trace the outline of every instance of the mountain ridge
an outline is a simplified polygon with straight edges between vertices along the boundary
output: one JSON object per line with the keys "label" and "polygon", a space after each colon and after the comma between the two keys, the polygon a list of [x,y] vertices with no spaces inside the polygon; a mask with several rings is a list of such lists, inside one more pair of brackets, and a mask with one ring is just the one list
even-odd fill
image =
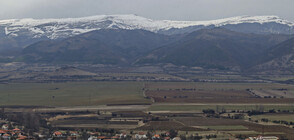
{"label": "mountain ridge", "polygon": [[106,30],[101,30],[93,31],[65,39],[61,40],[55,40],[43,41],[35,43],[23,49],[21,56],[17,58],[21,60],[29,63],[33,62],[56,63],[62,62],[63,63],[72,63],[76,62],[83,63],[91,63],[114,64],[122,64],[127,65],[128,62],[162,45],[166,44],[175,40],[173,37],[165,35],[157,34],[148,31],[142,30],[119,30],[110,29]]}
{"label": "mountain ridge", "polygon": [[192,32],[183,36],[174,36],[158,34],[144,30],[105,29],[93,31],[65,39],[61,40],[53,40],[37,42],[25,48],[22,52],[21,56],[18,56],[18,60],[30,63],[94,63],[122,65],[146,65],[173,64],[179,66],[198,66],[206,68],[213,68],[228,69],[243,70],[255,65],[260,56],[278,44],[290,39],[293,35],[281,35],[277,34],[267,35],[241,33],[221,28],[215,28],[211,29],[204,29]]}
{"label": "mountain ridge", "polygon": [[178,41],[159,48],[151,52],[144,57],[138,59],[136,63],[140,64],[167,63],[171,63],[176,65],[193,66],[214,67],[225,68],[234,67],[240,69],[245,69],[254,65],[256,59],[265,52],[272,47],[290,38],[292,36],[276,35],[269,35],[249,34],[236,32],[221,28],[215,28],[213,29],[204,29],[190,33],[183,38]]}
{"label": "mountain ridge", "polygon": [[[140,29],[147,30],[152,32],[159,33],[167,34],[168,30],[182,29],[187,28],[198,26],[198,28],[206,28],[210,26],[215,27],[219,27],[228,25],[247,24],[257,24],[274,23],[282,25],[287,26],[292,29],[294,27],[294,23],[280,18],[277,16],[240,16],[228,18],[214,20],[200,21],[184,21],[162,20],[154,20],[142,17],[135,15],[98,15],[94,16],[85,17],[77,18],[72,18],[50,19],[34,19],[30,18],[20,19],[16,19],[0,20],[0,27],[4,27],[4,31],[2,31],[6,36],[10,36],[15,37],[20,36],[20,32],[23,31],[29,32],[33,38],[40,38],[45,36],[50,39],[57,39],[63,36],[68,37],[95,30],[106,29],[129,29],[127,30]],[[276,33],[276,30],[271,32]],[[290,32],[294,32],[294,30]]]}

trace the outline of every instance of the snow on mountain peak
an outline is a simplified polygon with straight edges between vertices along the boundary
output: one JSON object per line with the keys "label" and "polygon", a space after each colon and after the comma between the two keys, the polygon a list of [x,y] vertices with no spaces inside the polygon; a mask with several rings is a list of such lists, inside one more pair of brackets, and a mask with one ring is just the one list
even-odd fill
{"label": "snow on mountain peak", "polygon": [[276,16],[240,16],[236,17],[205,21],[183,21],[161,20],[154,20],[142,17],[135,15],[98,15],[94,16],[85,17],[77,18],[72,18],[50,19],[33,19],[29,18],[23,19],[18,19],[0,20],[0,27],[4,27],[6,35],[11,36],[17,36],[23,33],[29,33],[34,38],[46,37],[52,39],[62,38],[71,36],[95,30],[104,29],[137,29],[141,29],[156,32],[164,30],[168,30],[173,28],[178,29],[194,26],[208,26],[212,25],[217,27],[226,25],[230,24],[251,23],[257,23],[261,24],[274,22],[275,23],[281,24],[293,27],[294,23],[288,21],[280,18]]}

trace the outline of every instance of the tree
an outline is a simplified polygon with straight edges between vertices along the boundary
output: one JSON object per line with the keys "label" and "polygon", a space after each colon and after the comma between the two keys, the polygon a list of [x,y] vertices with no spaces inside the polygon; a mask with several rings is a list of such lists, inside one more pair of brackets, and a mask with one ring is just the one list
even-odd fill
{"label": "tree", "polygon": [[6,117],[5,112],[5,108],[3,106],[0,112],[0,118],[5,119]]}
{"label": "tree", "polygon": [[173,130],[175,129],[170,129],[172,130],[169,130],[170,137],[173,138],[177,136],[178,135],[177,131]]}
{"label": "tree", "polygon": [[205,109],[201,111],[204,113],[207,114],[215,114],[215,111],[212,109]]}

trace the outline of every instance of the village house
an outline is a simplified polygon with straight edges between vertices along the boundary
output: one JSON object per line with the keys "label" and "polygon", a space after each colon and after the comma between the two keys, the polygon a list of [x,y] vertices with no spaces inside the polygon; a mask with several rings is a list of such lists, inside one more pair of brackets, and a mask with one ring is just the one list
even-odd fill
{"label": "village house", "polygon": [[7,130],[9,129],[9,125],[7,124],[3,124],[2,127],[2,129]]}
{"label": "village house", "polygon": [[181,140],[181,138],[180,137],[176,137],[171,140]]}
{"label": "village house", "polygon": [[23,140],[27,139],[27,136],[19,135],[17,139],[18,140]]}
{"label": "village house", "polygon": [[21,133],[21,130],[17,128],[16,128],[12,130],[14,133]]}
{"label": "village house", "polygon": [[96,136],[91,136],[87,139],[90,140],[98,140]]}
{"label": "village house", "polygon": [[164,137],[164,140],[171,140],[171,138],[169,137]]}
{"label": "village house", "polygon": [[6,134],[7,131],[3,130],[0,130],[0,136],[4,136],[2,135]]}
{"label": "village house", "polygon": [[63,135],[60,131],[56,131],[53,133],[53,137],[63,137]]}
{"label": "village house", "polygon": [[7,140],[11,139],[11,135],[6,133],[7,134],[5,134],[1,137],[5,140],[7,139]]}
{"label": "village house", "polygon": [[154,140],[160,140],[160,135],[156,134],[151,138]]}
{"label": "village house", "polygon": [[74,137],[78,137],[79,135],[77,131],[70,131],[70,136]]}
{"label": "village house", "polygon": [[119,137],[122,138],[127,138],[127,134],[125,133],[121,133]]}
{"label": "village house", "polygon": [[99,136],[98,135],[97,140],[103,140],[108,138],[105,136]]}
{"label": "village house", "polygon": [[145,139],[147,138],[146,134],[143,132],[139,132],[139,133],[135,135],[135,138],[136,140]]}

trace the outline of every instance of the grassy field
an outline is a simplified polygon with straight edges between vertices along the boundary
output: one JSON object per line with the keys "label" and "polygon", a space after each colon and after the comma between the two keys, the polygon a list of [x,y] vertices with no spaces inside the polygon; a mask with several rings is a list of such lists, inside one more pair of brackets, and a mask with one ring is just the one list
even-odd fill
{"label": "grassy field", "polygon": [[142,93],[142,83],[138,82],[69,82],[67,83],[22,83],[4,84],[0,84],[0,105],[27,105],[50,106],[81,106],[96,105],[118,103],[146,103],[151,101],[143,98]]}
{"label": "grassy field", "polygon": [[222,109],[229,110],[246,110],[244,111],[253,110],[260,110],[261,108],[265,110],[263,111],[267,111],[271,109],[280,110],[289,110],[293,111],[294,109],[294,104],[292,105],[265,105],[267,104],[261,105],[257,105],[259,104],[253,105],[214,105],[182,105],[178,104],[180,105],[153,105],[148,109],[151,111],[196,111],[200,112],[204,109],[212,109],[221,111]]}

